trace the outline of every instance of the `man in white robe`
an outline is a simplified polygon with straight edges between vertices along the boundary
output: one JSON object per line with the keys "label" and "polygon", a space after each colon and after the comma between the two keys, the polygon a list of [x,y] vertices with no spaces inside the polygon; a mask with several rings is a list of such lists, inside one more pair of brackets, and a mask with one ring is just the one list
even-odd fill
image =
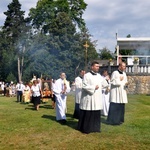
{"label": "man in white robe", "polygon": [[66,95],[69,91],[70,93],[70,87],[69,83],[66,79],[66,77],[65,73],[61,73],[60,76],[60,78],[58,80],[57,79],[53,88],[53,91],[56,97],[56,120],[60,122],[61,123],[66,123],[66,103],[67,95]]}
{"label": "man in white robe", "polygon": [[101,119],[100,121],[101,116],[102,104],[102,87],[107,87],[108,85],[108,84],[104,78],[98,73],[99,71],[99,63],[95,61],[91,63],[91,71],[85,74],[83,80],[82,94],[80,104],[80,113],[78,125],[78,130],[82,132],[87,134],[93,132],[100,132],[100,125]]}
{"label": "man in white robe", "polygon": [[85,73],[85,71],[84,70],[80,70],[80,72],[79,76],[75,78],[75,108],[73,116],[73,118],[79,119],[79,114],[80,110],[79,107],[82,91],[83,77]]}
{"label": "man in white robe", "polygon": [[127,77],[125,72],[124,72],[126,68],[126,64],[123,62],[119,64],[119,66],[118,70],[117,70],[112,73],[111,80],[110,98],[110,104],[109,111],[107,119],[107,123],[113,125],[119,125],[123,123],[124,121],[125,108],[125,104],[128,103],[126,90],[127,82]]}

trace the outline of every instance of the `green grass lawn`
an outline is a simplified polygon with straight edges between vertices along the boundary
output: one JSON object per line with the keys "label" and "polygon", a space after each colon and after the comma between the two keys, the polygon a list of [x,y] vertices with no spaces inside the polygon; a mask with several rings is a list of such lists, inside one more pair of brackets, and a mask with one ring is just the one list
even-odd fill
{"label": "green grass lawn", "polygon": [[102,117],[102,126],[101,128],[102,132],[100,133],[83,134],[76,130],[77,124],[77,120],[72,118],[72,116],[74,109],[74,99],[73,95],[69,95],[67,102],[67,121],[68,121],[66,125],[62,125],[56,122],[55,117],[55,110],[51,108],[51,101],[45,104],[41,104],[39,111],[33,110],[32,104],[24,104],[16,103],[16,98],[0,97],[0,150],[64,150],[146,150],[150,149],[150,96],[142,95],[128,95],[129,102],[126,106],[125,123],[119,126],[113,126],[105,124],[106,117]]}

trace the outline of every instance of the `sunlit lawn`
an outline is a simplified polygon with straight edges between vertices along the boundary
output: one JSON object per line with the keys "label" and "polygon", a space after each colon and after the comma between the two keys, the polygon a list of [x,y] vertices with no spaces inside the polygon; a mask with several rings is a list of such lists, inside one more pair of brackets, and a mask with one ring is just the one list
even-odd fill
{"label": "sunlit lawn", "polygon": [[150,96],[142,95],[129,95],[129,104],[126,105],[125,123],[120,126],[113,126],[105,124],[105,117],[102,117],[102,132],[100,133],[83,134],[76,130],[77,120],[72,118],[72,116],[74,109],[74,99],[73,95],[69,95],[67,103],[67,119],[68,121],[66,125],[61,125],[55,121],[55,110],[51,108],[51,100],[46,104],[41,104],[40,110],[38,111],[33,110],[32,104],[24,104],[16,103],[16,98],[0,97],[0,149],[3,150],[24,150],[22,149],[31,150],[87,150],[137,150],[146,150],[150,149]]}

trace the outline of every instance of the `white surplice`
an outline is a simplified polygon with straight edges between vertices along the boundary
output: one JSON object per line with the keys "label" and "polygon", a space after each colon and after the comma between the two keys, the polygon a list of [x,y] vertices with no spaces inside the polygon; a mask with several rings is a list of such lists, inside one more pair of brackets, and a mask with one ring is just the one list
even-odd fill
{"label": "white surplice", "polygon": [[[111,82],[110,98],[110,102],[117,103],[128,103],[127,97],[126,86],[127,81],[127,77],[125,72],[122,73],[124,74],[120,74],[118,71],[114,71],[112,74],[111,79],[110,83]],[[120,77],[122,76],[124,77],[122,81],[120,81]]]}
{"label": "white surplice", "polygon": [[80,104],[80,102],[82,91],[82,85],[83,79],[82,78],[78,76],[78,77],[75,78],[75,103]]}
{"label": "white surplice", "polygon": [[69,91],[70,93],[70,86],[68,81],[65,82],[67,89],[66,88],[66,93],[64,94],[60,93],[64,90],[64,80],[62,80],[61,78],[57,80],[56,81],[53,87],[53,91],[56,97],[56,120],[61,120],[66,119],[66,113],[65,115],[66,109],[66,103],[67,95],[66,95]]}
{"label": "white surplice", "polygon": [[[89,72],[85,74],[83,80],[82,94],[80,104],[80,109],[83,110],[93,110],[91,111],[97,110],[101,110],[103,109],[102,100],[102,89],[103,87],[107,87],[108,85],[107,81],[99,74],[93,75]],[[95,89],[96,85],[100,86],[99,87],[96,91]]]}
{"label": "white surplice", "polygon": [[[108,88],[103,88],[102,91],[102,100],[103,106],[102,115],[107,116],[108,116],[108,114],[110,102],[109,101],[110,93],[109,89],[110,91],[110,87],[106,87]],[[110,86],[110,80],[107,81]],[[105,80],[105,77],[104,78]]]}

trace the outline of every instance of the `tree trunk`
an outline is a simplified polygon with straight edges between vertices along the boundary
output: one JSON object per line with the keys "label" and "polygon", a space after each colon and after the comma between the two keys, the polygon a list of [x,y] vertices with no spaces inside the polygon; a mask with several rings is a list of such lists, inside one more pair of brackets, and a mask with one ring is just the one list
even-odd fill
{"label": "tree trunk", "polygon": [[18,56],[18,80],[21,81],[21,77],[20,64],[20,58]]}
{"label": "tree trunk", "polygon": [[22,59],[21,57],[20,59],[18,55],[18,76],[19,81],[22,81],[23,70],[24,60],[25,46],[23,46],[22,53]]}
{"label": "tree trunk", "polygon": [[22,79],[23,72],[24,60],[24,55],[26,48],[27,47],[23,46],[22,53],[21,68],[19,69],[21,69],[20,74],[21,72],[21,77]]}

